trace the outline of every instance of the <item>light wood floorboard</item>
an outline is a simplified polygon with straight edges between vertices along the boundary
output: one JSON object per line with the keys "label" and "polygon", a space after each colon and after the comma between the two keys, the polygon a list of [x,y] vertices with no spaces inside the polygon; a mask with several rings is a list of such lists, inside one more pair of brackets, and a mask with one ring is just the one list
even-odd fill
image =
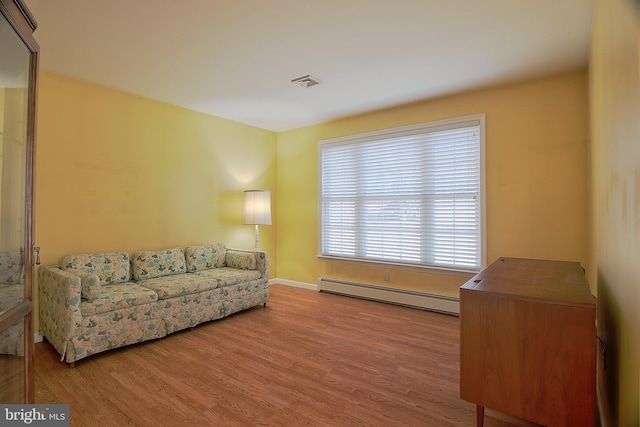
{"label": "light wood floorboard", "polygon": [[[35,345],[36,403],[70,403],[72,426],[390,426],[475,426],[475,405],[459,399],[459,319],[453,316],[280,285],[272,285],[271,299],[266,308],[260,306],[161,339],[106,352],[80,360],[73,369],[59,361],[59,356],[48,342]],[[536,426],[488,409],[485,419],[485,427]]]}
{"label": "light wood floorboard", "polygon": [[1,354],[0,359],[0,402],[4,404],[19,404],[25,400],[25,386],[24,382],[25,362],[25,358],[18,356]]}

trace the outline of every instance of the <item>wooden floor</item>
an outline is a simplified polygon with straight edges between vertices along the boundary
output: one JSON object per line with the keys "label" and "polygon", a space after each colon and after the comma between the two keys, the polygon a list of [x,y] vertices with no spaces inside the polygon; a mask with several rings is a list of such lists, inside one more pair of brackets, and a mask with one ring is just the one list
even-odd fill
{"label": "wooden floor", "polygon": [[24,402],[26,390],[25,389],[24,378],[25,366],[23,357],[12,355],[0,355],[0,402],[4,404],[19,404]]}
{"label": "wooden floor", "polygon": [[[47,342],[35,345],[36,403],[70,403],[72,426],[388,426],[475,426],[475,405],[459,399],[459,318],[452,316],[281,285],[272,285],[271,299],[266,308],[261,306],[157,340],[107,352],[80,360],[73,369],[59,361],[59,356]],[[487,409],[484,426],[536,426]]]}

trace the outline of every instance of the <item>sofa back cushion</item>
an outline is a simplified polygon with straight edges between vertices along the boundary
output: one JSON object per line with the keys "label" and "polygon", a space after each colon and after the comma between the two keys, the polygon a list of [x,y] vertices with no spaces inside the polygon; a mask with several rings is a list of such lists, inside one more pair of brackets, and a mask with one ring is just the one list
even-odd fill
{"label": "sofa back cushion", "polygon": [[226,263],[228,267],[245,270],[257,270],[257,264],[256,259],[254,254],[250,252],[230,250],[226,254]]}
{"label": "sofa back cushion", "polygon": [[198,246],[190,246],[185,248],[186,268],[189,273],[223,267],[225,266],[226,249],[224,245],[217,243],[219,244],[214,244]]}
{"label": "sofa back cushion", "polygon": [[133,277],[136,281],[149,279],[159,277],[186,273],[186,267],[185,256],[182,248],[173,248],[157,251],[139,251],[134,253],[132,261],[132,269]]}
{"label": "sofa back cushion", "polygon": [[130,280],[130,259],[127,252],[121,252],[78,254],[68,255],[62,258],[61,270],[71,270],[72,273],[80,273],[93,274],[97,275],[101,284],[114,284],[126,282]]}
{"label": "sofa back cushion", "polygon": [[24,269],[21,261],[22,255],[18,253],[1,252],[0,255],[0,284],[20,284],[24,282]]}

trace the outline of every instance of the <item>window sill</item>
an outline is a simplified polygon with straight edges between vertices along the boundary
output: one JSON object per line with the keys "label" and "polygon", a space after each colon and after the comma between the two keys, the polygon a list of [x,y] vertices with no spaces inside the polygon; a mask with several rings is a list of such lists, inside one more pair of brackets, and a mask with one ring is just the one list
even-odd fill
{"label": "window sill", "polygon": [[481,270],[476,271],[439,267],[418,265],[414,264],[406,264],[402,263],[368,260],[352,258],[346,258],[323,255],[317,255],[317,258],[322,261],[331,262],[336,262],[360,265],[368,264],[374,266],[387,266],[410,271],[430,272],[429,273],[471,278]]}

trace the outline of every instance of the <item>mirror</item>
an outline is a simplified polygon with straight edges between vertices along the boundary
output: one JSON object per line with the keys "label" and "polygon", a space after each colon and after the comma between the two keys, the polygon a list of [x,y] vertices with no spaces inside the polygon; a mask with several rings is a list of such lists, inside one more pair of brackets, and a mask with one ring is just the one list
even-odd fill
{"label": "mirror", "polygon": [[[31,52],[17,34],[4,16],[0,15],[0,97],[0,320],[5,313],[7,318],[13,318],[12,313],[28,299],[25,290],[25,255],[24,250],[26,238],[26,196],[28,113]],[[22,403],[25,399],[25,385],[24,376],[26,363],[25,352],[25,319],[21,317],[19,321],[10,320],[0,323],[4,325],[0,330],[0,402],[5,403]]]}

